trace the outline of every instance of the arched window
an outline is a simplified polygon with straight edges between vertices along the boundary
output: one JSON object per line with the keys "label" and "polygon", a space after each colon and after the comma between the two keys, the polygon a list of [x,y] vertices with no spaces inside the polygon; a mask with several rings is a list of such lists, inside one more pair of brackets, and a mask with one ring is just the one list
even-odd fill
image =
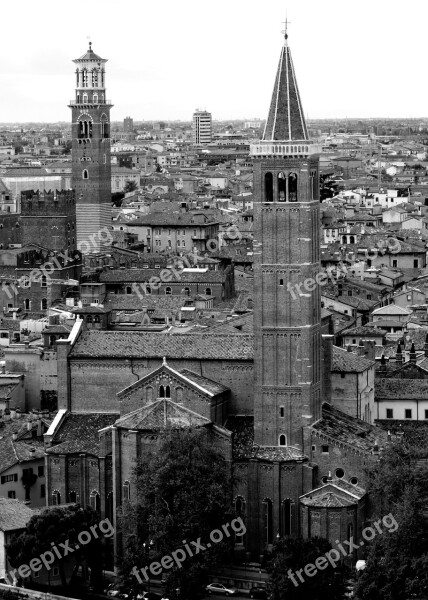
{"label": "arched window", "polygon": [[79,494],[75,491],[74,490],[69,492],[69,502],[74,503],[78,503],[79,501]]}
{"label": "arched window", "polygon": [[159,389],[159,398],[165,398],[165,388],[162,384]]}
{"label": "arched window", "polygon": [[45,275],[44,274],[41,278],[41,287],[46,287],[47,285],[47,279]]}
{"label": "arched window", "polygon": [[272,500],[268,498],[263,500],[262,512],[263,518],[264,544],[268,545],[273,543],[273,519]]}
{"label": "arched window", "polygon": [[279,280],[279,285],[282,286],[284,285],[284,280],[282,279]]}
{"label": "arched window", "polygon": [[146,286],[146,294],[151,294],[152,292],[151,288],[150,286]]}
{"label": "arched window", "polygon": [[95,93],[93,96],[93,102],[94,104],[98,104],[98,94]]}
{"label": "arched window", "polygon": [[107,119],[107,117],[104,113],[101,117],[101,138],[109,138],[109,125]]}
{"label": "arched window", "polygon": [[44,297],[41,301],[41,310],[47,310],[47,299],[45,298]]}
{"label": "arched window", "polygon": [[93,490],[90,495],[90,504],[91,506],[95,511],[100,512],[101,508],[100,495],[96,490]]}
{"label": "arched window", "polygon": [[148,386],[146,390],[146,399],[148,403],[151,403],[153,400],[153,388],[150,386]]}
{"label": "arched window", "polygon": [[129,481],[125,481],[123,484],[123,500],[125,501],[129,501],[130,499],[130,483]]}
{"label": "arched window", "polygon": [[[245,499],[241,496],[237,496],[235,500],[235,513],[237,517],[241,518],[242,521],[245,522],[246,512],[246,503]],[[244,531],[239,534],[237,533],[235,537],[235,544],[244,544]]]}
{"label": "arched window", "polygon": [[61,496],[59,491],[57,490],[53,490],[52,495],[52,505],[60,505],[61,503]]}
{"label": "arched window", "polygon": [[168,384],[165,389],[165,397],[167,398],[171,398],[171,392],[170,387]]}
{"label": "arched window", "polygon": [[85,93],[83,95],[83,104],[87,104],[88,102],[88,95],[89,94]]}
{"label": "arched window", "polygon": [[24,302],[25,310],[31,310],[31,301],[29,299],[25,299]]}
{"label": "arched window", "polygon": [[290,173],[288,177],[288,200],[291,202],[296,202],[298,198],[297,189],[297,181],[298,183],[297,174],[295,173]]}
{"label": "arched window", "polygon": [[211,288],[206,288],[205,290],[205,294],[206,296],[210,296],[212,295],[212,291]]}
{"label": "arched window", "polygon": [[284,434],[280,434],[279,437],[279,446],[285,446],[287,445],[286,440],[286,435]]}
{"label": "arched window", "polygon": [[355,238],[354,236],[350,236],[350,244],[354,244],[355,242]]}
{"label": "arched window", "polygon": [[265,185],[265,202],[272,202],[273,200],[273,177],[272,173],[268,172],[265,175],[264,181]]}
{"label": "arched window", "polygon": [[86,69],[83,69],[82,72],[82,87],[87,87],[88,85],[88,74]]}
{"label": "arched window", "polygon": [[288,499],[282,502],[282,532],[284,536],[291,535],[291,531],[292,501]]}
{"label": "arched window", "polygon": [[93,69],[92,72],[92,87],[98,87],[98,71],[95,69]]}
{"label": "arched window", "polygon": [[131,286],[127,286],[126,289],[126,294],[132,294],[132,288]]}
{"label": "arched window", "polygon": [[171,295],[172,293],[172,291],[171,286],[170,288],[169,286],[165,288],[165,295]]}
{"label": "arched window", "polygon": [[286,183],[287,181],[286,176],[283,172],[279,172],[277,180],[278,179],[277,183],[278,187],[278,201],[281,202],[285,202],[286,200]]}
{"label": "arched window", "polygon": [[83,179],[87,179],[89,178],[88,174],[88,170],[86,169],[84,169],[82,173],[82,177]]}

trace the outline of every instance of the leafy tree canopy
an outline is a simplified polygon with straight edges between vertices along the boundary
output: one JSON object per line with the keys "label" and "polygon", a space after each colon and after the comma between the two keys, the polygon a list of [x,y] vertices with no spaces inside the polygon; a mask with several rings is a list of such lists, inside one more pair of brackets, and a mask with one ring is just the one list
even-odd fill
{"label": "leafy tree canopy", "polygon": [[[208,430],[204,429],[168,430],[160,433],[157,444],[135,467],[133,481],[137,497],[123,506],[121,524],[123,532],[124,551],[121,569],[122,581],[136,591],[141,587],[134,575],[130,574],[134,566],[141,568],[183,547],[186,542],[195,550],[191,543],[200,539],[204,547],[210,540],[209,533],[234,519],[231,513],[231,500],[232,478],[228,465],[213,443]],[[208,568],[212,568],[224,555],[233,540],[233,534],[225,540],[184,560],[181,569],[177,566],[165,572],[167,596],[174,597],[174,589],[180,588],[182,597],[195,597],[206,582]]]}

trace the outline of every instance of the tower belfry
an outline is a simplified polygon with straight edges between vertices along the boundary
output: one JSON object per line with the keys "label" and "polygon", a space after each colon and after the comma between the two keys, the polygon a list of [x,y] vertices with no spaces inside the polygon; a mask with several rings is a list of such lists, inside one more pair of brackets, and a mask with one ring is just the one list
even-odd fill
{"label": "tower belfry", "polygon": [[255,263],[254,268],[255,298],[254,322],[255,330],[255,384],[254,417],[255,443],[260,446],[288,446],[303,447],[303,427],[320,418],[321,346],[320,317],[321,310],[319,285],[312,286],[310,291],[298,284],[314,280],[320,270],[319,244],[319,161],[317,155],[321,149],[309,140],[286,29],[268,115],[262,140],[252,145],[250,152],[254,162]]}
{"label": "tower belfry", "polygon": [[105,65],[107,61],[93,52],[91,41],[89,47],[83,56],[73,61],[76,65],[76,81],[75,98],[69,102],[72,113],[72,186],[75,190],[76,198],[76,233],[78,249],[84,253],[100,251],[106,244],[106,239],[112,239],[106,233],[111,231],[111,169],[110,146],[110,109],[113,105],[106,98]]}

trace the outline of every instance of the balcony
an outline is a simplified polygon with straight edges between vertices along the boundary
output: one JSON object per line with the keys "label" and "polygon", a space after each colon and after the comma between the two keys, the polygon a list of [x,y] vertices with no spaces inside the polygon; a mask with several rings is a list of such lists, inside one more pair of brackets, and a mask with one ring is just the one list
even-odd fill
{"label": "balcony", "polygon": [[87,102],[79,101],[78,103],[78,101],[74,99],[69,101],[69,106],[80,107],[91,106],[89,107],[96,106],[100,106],[104,105],[113,106],[111,102],[111,100],[100,101],[96,102]]}

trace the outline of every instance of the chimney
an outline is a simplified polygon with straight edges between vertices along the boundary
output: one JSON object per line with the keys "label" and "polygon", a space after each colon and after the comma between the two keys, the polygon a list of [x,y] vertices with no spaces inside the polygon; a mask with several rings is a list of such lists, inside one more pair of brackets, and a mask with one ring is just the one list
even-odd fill
{"label": "chimney", "polygon": [[402,352],[401,345],[402,344],[398,343],[395,360],[396,360],[397,365],[400,366],[402,363],[403,365],[403,356]]}
{"label": "chimney", "polygon": [[16,419],[20,419],[21,417],[21,410],[22,409],[18,408],[16,410]]}
{"label": "chimney", "polygon": [[416,353],[414,344],[413,342],[411,347],[410,354],[410,362],[414,364],[416,364]]}
{"label": "chimney", "polygon": [[10,416],[13,421],[16,417],[16,412],[15,408],[11,408],[10,411]]}
{"label": "chimney", "polygon": [[377,372],[382,373],[386,372],[386,362],[384,354],[382,354],[380,365]]}
{"label": "chimney", "polygon": [[364,342],[365,354],[366,358],[371,360],[375,360],[375,342],[370,340],[365,340]]}
{"label": "chimney", "polygon": [[9,408],[7,408],[4,410],[3,417],[5,422],[11,421],[10,420],[10,412]]}

